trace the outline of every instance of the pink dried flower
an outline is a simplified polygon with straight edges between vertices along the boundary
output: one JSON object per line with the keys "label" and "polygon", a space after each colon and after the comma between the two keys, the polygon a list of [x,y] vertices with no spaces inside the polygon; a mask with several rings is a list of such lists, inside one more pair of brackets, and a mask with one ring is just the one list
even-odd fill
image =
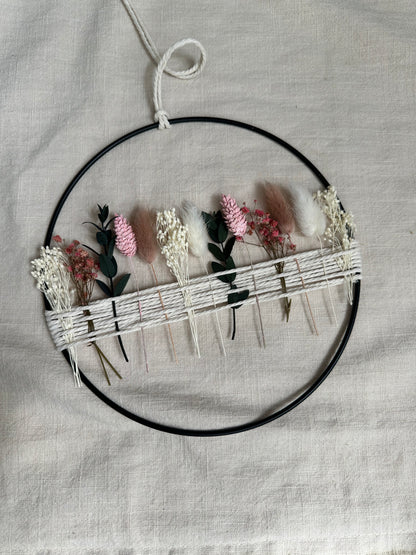
{"label": "pink dried flower", "polygon": [[247,229],[247,221],[242,210],[238,206],[234,198],[229,195],[222,195],[222,199],[220,203],[223,216],[226,224],[230,232],[237,237],[242,237],[246,233]]}
{"label": "pink dried flower", "polygon": [[121,215],[116,215],[114,223],[114,228],[116,235],[116,247],[124,256],[131,257],[135,255],[137,249],[137,245],[135,236],[133,232],[132,228],[125,218]]}
{"label": "pink dried flower", "polygon": [[56,235],[52,237],[53,241],[57,242],[58,243],[62,243],[62,238],[58,235]]}

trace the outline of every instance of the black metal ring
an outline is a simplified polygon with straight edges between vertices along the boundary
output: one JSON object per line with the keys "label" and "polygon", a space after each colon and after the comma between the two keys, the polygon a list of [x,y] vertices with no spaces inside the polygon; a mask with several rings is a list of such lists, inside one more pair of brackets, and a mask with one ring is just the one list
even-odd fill
{"label": "black metal ring", "polygon": [[[327,367],[319,376],[301,395],[281,409],[266,417],[245,424],[217,429],[200,430],[179,428],[154,422],[133,413],[119,405],[109,398],[93,384],[89,380],[80,370],[80,375],[83,382],[95,395],[109,406],[121,414],[139,423],[154,429],[177,435],[206,437],[228,435],[250,430],[271,422],[284,415],[296,407],[311,395],[325,380],[339,360],[349,340],[355,321],[359,303],[360,291],[360,281],[357,281],[354,285],[352,306],[350,316],[340,343]],[[298,158],[316,177],[325,188],[329,188],[329,183],[319,170],[315,167],[313,163],[295,148],[288,143],[274,135],[264,130],[249,124],[234,120],[214,117],[199,116],[178,118],[170,120],[171,125],[194,122],[207,122],[233,126],[245,129],[263,136],[275,142]],[[106,154],[114,148],[126,141],[138,135],[157,128],[159,124],[155,123],[140,128],[128,133],[109,144],[88,161],[72,180],[64,192],[51,218],[46,235],[44,245],[49,246],[57,219],[68,197],[76,185],[87,171]],[[62,352],[69,363],[69,357],[67,351]]]}

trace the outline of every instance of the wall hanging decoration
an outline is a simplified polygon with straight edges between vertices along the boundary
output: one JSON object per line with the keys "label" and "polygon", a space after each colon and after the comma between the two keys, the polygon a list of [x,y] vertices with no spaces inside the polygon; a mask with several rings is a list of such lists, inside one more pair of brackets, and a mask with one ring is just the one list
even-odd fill
{"label": "wall hanging decoration", "polygon": [[[64,354],[72,369],[76,385],[83,383],[99,398],[112,408],[132,420],[161,431],[188,436],[211,436],[232,434],[256,428],[283,416],[308,398],[327,377],[339,360],[350,338],[359,305],[361,270],[360,249],[354,237],[355,227],[351,214],[345,211],[333,187],[309,159],[288,143],[270,132],[240,121],[209,116],[170,118],[162,105],[161,87],[163,72],[182,79],[192,79],[200,74],[206,62],[206,53],[201,44],[193,39],[180,40],[160,56],[150,36],[128,0],[121,0],[149,53],[157,64],[153,95],[156,122],[131,131],[112,142],[91,158],[69,183],[52,216],[40,257],[32,262],[32,274],[45,298],[46,320],[56,348]],[[332,289],[344,285],[350,312],[325,369],[284,406],[272,413],[244,424],[210,429],[194,429],[162,424],[134,413],[113,400],[89,380],[79,367],[78,349],[85,345],[93,345],[107,384],[123,377],[123,372],[109,360],[104,344],[112,338],[127,362],[129,356],[122,336],[138,332],[137,348],[142,349],[147,373],[152,364],[146,344],[146,330],[157,328],[167,331],[174,359],[180,363],[181,354],[175,348],[174,336],[178,322],[187,322],[196,357],[205,357],[200,346],[199,320],[210,317],[215,324],[221,355],[227,357],[227,341],[239,341],[238,313],[243,307],[254,306],[262,349],[267,349],[269,339],[265,328],[262,308],[272,301],[281,303],[286,323],[290,321],[293,305],[301,296],[306,300],[312,329],[317,336],[319,331],[312,294],[320,289],[327,294],[336,320]],[[118,146],[144,134],[169,133],[170,126],[185,126],[189,123],[232,127],[263,137],[288,153],[309,170],[323,187],[313,195],[299,185],[288,187],[265,184],[263,205],[258,201],[239,202],[225,190],[215,211],[182,199],[182,206],[153,212],[151,207],[141,207],[128,221],[114,205],[114,215],[107,205],[98,206],[97,221],[86,222],[94,231],[97,244],[81,245],[77,240],[67,245],[56,232],[58,218],[72,192],[91,168]],[[168,67],[168,61],[176,50],[188,44],[196,46],[201,54],[199,60],[189,70],[175,71]],[[136,254],[149,265],[154,280],[152,287],[142,288],[135,260]],[[153,264],[159,251],[175,280],[159,283]],[[316,248],[298,252],[295,243],[295,231],[318,240]],[[189,257],[197,257],[201,266],[201,275],[189,276]],[[219,315],[229,314],[232,329],[231,338],[222,329]],[[240,249],[247,251],[248,264],[236,265],[235,254]],[[252,261],[248,246],[265,253],[261,262]],[[130,272],[122,274],[117,267],[124,256],[129,260]],[[102,295],[91,302],[93,288]]]}

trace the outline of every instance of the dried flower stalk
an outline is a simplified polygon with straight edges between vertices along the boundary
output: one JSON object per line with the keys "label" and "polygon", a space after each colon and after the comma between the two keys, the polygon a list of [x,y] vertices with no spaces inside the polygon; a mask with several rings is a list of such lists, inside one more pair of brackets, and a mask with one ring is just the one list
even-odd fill
{"label": "dried flower stalk", "polygon": [[182,292],[188,315],[191,332],[197,354],[200,358],[200,353],[195,315],[192,305],[192,300],[190,292],[186,287],[189,283],[188,260],[188,227],[184,226],[176,215],[174,207],[172,209],[157,213],[156,221],[157,237],[161,252],[165,259],[168,267],[177,280],[179,285],[183,288]]}

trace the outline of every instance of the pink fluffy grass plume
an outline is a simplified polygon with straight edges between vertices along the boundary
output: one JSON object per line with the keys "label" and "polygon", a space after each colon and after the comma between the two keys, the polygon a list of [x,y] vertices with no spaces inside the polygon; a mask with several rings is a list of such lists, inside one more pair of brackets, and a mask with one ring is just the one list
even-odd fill
{"label": "pink fluffy grass plume", "polygon": [[116,215],[114,222],[114,228],[116,236],[116,246],[119,251],[124,255],[128,257],[134,256],[137,250],[136,238],[133,232],[132,228],[126,219],[121,215]]}
{"label": "pink fluffy grass plume", "polygon": [[247,230],[247,221],[244,214],[237,204],[234,198],[229,195],[223,195],[220,203],[223,216],[226,224],[230,232],[237,238],[242,238],[245,234]]}

